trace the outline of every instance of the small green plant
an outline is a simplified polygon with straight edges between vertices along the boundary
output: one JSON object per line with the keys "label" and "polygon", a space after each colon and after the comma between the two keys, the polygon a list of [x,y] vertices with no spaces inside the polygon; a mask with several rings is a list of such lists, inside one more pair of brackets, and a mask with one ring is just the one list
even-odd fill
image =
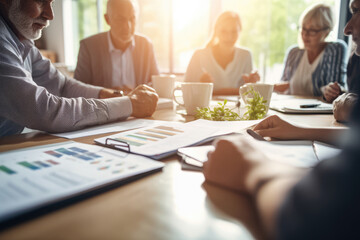
{"label": "small green plant", "polygon": [[225,106],[227,102],[225,99],[223,103],[219,102],[218,104],[219,106],[214,107],[213,111],[208,107],[201,108],[197,108],[197,112],[195,116],[196,119],[203,119],[215,121],[236,121],[241,120],[238,114]]}
{"label": "small green plant", "polygon": [[247,110],[243,116],[244,121],[245,120],[254,120],[261,119],[266,115],[267,109],[267,108],[265,104],[267,101],[263,99],[263,97],[258,93],[260,92],[256,91],[251,87],[246,93],[245,91],[246,102],[247,100],[246,108]]}

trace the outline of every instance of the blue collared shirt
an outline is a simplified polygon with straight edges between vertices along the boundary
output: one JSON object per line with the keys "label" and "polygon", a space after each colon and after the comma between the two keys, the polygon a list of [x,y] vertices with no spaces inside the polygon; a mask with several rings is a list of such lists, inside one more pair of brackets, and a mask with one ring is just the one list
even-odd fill
{"label": "blue collared shirt", "polygon": [[38,49],[34,46],[33,42],[28,40],[20,41],[5,21],[0,15],[0,136],[6,136],[19,133],[26,127],[51,132],[62,132],[76,130],[91,125],[104,123],[128,117],[132,112],[131,100],[127,97],[124,97],[100,100],[96,99],[101,88],[85,84],[73,79],[64,76],[46,59],[41,55]]}

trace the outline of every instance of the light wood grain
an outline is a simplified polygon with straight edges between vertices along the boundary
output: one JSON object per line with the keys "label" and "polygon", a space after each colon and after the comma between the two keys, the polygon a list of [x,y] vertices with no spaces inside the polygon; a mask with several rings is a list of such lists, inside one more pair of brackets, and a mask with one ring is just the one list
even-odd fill
{"label": "light wood grain", "polygon": [[[17,225],[0,233],[0,239],[50,239],[54,240],[59,239],[265,239],[251,199],[246,196],[204,183],[204,177],[200,172],[182,171],[178,156],[172,156],[162,161],[167,164],[162,171],[158,172],[108,191],[75,203],[31,220]],[[68,140],[51,136],[44,133],[30,133],[27,134],[0,139],[0,151],[10,150],[20,148],[64,141]],[[277,114],[286,119],[299,124],[305,124],[313,126],[343,126],[336,122],[331,114],[307,115],[290,115],[269,111],[269,114]],[[153,119],[184,122],[192,121],[194,117],[179,115],[175,110],[159,110],[153,115]],[[75,141],[92,144],[94,138],[108,135],[108,134],[99,135],[75,139]]]}

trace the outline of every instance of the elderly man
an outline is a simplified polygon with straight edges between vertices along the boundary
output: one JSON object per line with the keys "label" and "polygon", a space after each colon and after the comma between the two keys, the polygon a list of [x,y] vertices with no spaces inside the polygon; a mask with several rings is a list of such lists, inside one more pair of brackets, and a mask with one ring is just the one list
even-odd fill
{"label": "elderly man", "polygon": [[[41,35],[42,29],[49,25],[49,21],[53,19],[52,0],[0,0],[0,113],[0,137],[20,133],[26,127],[52,132],[69,131],[82,128],[90,125],[99,124],[126,118],[131,115],[138,117],[151,116],[155,109],[158,97],[152,88],[144,85],[139,87],[125,97],[120,97],[112,90],[88,85],[64,76],[47,60],[42,57],[32,40],[38,39]],[[101,100],[95,98],[106,98],[115,97]]]}
{"label": "elderly man", "polygon": [[336,98],[333,102],[333,111],[335,119],[340,122],[348,122],[349,120],[350,114],[353,109],[358,98],[358,94],[355,93],[360,91],[360,57],[354,52],[350,58],[347,68],[347,78],[348,92],[341,95]]}
{"label": "elderly man", "polygon": [[[209,154],[209,160],[204,166],[205,181],[248,194],[254,199],[258,212],[270,238],[283,239],[359,239],[360,189],[360,103],[359,99],[352,114],[352,128],[340,154],[332,158],[322,161],[312,169],[299,168],[277,162],[276,159],[269,159],[256,144],[255,140],[243,137],[233,137],[229,139],[222,139],[217,142],[215,151]],[[283,121],[279,118],[272,116],[257,125],[254,130],[261,135],[279,138],[292,132],[295,138],[302,139],[304,135],[318,133],[316,137],[322,138],[330,133],[323,129],[301,129]],[[352,35],[356,48],[356,54],[360,56],[360,0],[352,0],[350,4],[352,15],[344,30],[345,34]],[[332,137],[340,140],[337,134]]]}
{"label": "elderly man", "polygon": [[122,90],[126,93],[140,84],[146,84],[151,82],[151,76],[159,74],[152,44],[146,37],[135,34],[135,28],[137,12],[138,7],[135,0],[109,0],[107,3],[107,12],[105,16],[106,21],[111,28],[109,32],[102,33],[92,36],[81,41],[77,65],[75,72],[74,77],[82,82],[100,86]]}

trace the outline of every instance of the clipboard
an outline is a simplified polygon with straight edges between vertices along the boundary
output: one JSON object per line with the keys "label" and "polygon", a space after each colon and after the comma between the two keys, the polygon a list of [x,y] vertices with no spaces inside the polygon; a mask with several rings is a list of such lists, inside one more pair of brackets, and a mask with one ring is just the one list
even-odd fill
{"label": "clipboard", "polygon": [[0,189],[2,189],[2,197],[0,211],[0,229],[5,228],[72,203],[124,184],[157,171],[161,171],[165,163],[156,161],[140,156],[125,153],[97,146],[69,141],[68,142],[45,145],[0,153]]}

